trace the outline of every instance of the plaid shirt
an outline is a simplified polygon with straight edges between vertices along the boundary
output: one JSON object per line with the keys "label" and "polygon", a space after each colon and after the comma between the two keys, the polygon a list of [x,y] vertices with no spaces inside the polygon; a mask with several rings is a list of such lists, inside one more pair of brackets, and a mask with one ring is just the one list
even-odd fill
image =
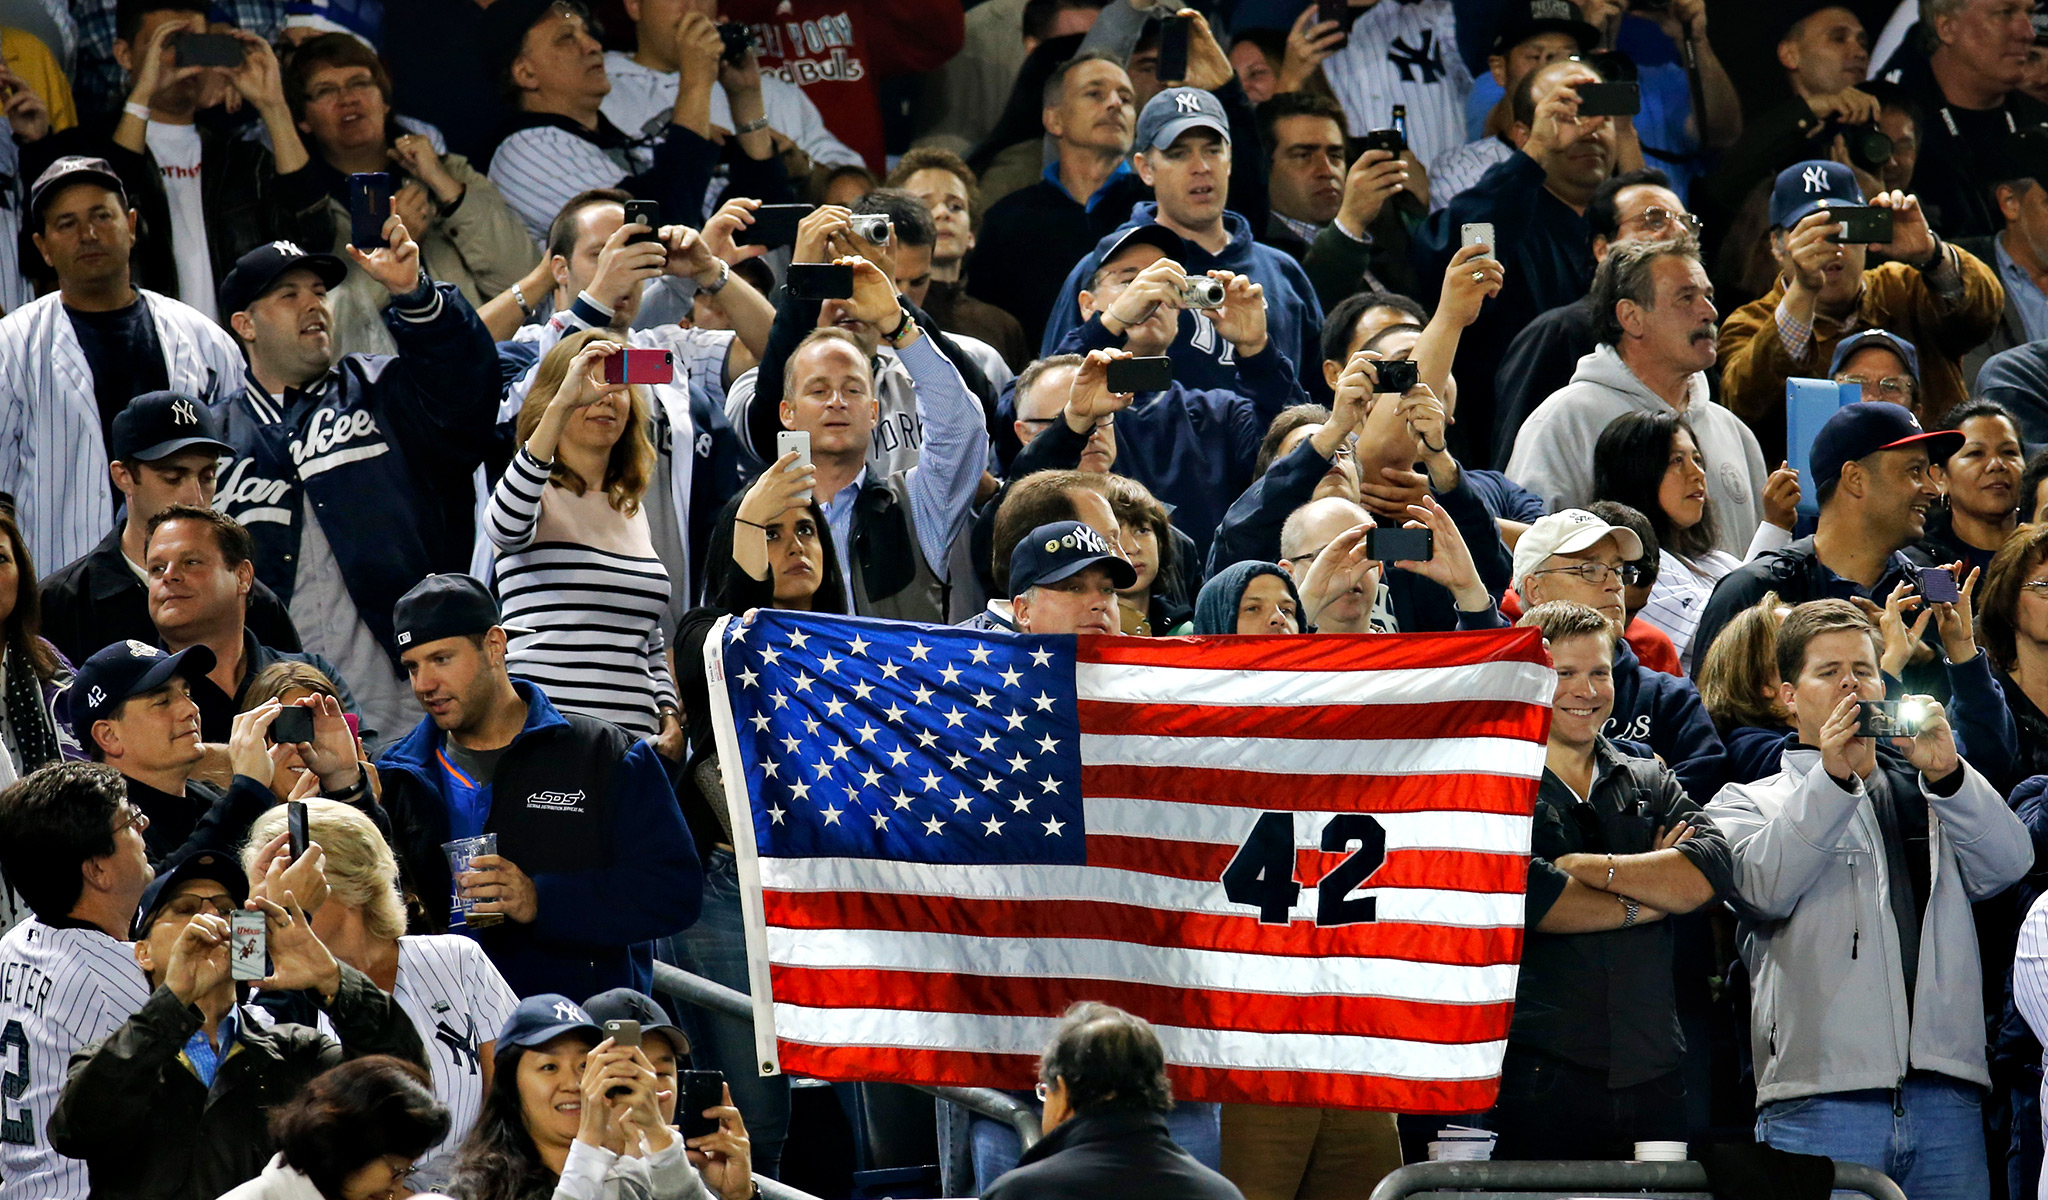
{"label": "plaid shirt", "polygon": [[[114,59],[114,45],[117,38],[116,0],[70,0],[70,11],[78,31],[78,48],[71,78],[75,100],[82,115],[103,115],[118,112],[127,100],[129,77]],[[284,0],[215,0],[208,18],[247,30],[274,42],[282,29],[287,6]]]}

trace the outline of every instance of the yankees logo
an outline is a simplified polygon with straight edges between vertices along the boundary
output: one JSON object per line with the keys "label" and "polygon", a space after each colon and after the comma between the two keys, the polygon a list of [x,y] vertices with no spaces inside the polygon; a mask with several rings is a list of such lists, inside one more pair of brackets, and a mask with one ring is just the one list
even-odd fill
{"label": "yankees logo", "polygon": [[270,247],[280,253],[296,257],[306,257],[306,252],[290,240],[281,239],[270,242]]}
{"label": "yankees logo", "polygon": [[1807,193],[1826,193],[1828,189],[1825,170],[1819,164],[1803,169],[1801,178],[1803,191]]}
{"label": "yankees logo", "polygon": [[565,1001],[555,1003],[552,1007],[552,1011],[557,1018],[566,1022],[588,1023],[590,1019],[577,1007],[571,1003]]}
{"label": "yankees logo", "polygon": [[[467,1065],[468,1073],[474,1076],[480,1073],[479,1043],[473,1014],[465,1014],[465,1030],[458,1031],[445,1019],[436,1022],[435,1039],[448,1047],[459,1065]],[[435,1008],[446,1008],[443,1004]]]}
{"label": "yankees logo", "polygon": [[1437,83],[1445,72],[1442,50],[1434,42],[1434,30],[1425,29],[1419,32],[1421,43],[1420,47],[1411,46],[1402,38],[1396,37],[1391,40],[1387,61],[1399,69],[1401,82],[1416,82],[1414,71],[1422,72],[1421,82],[1427,85]]}
{"label": "yankees logo", "polygon": [[175,423],[183,425],[197,425],[197,418],[195,406],[189,400],[181,400],[175,401],[172,407],[172,415]]}
{"label": "yankees logo", "polygon": [[1201,109],[1198,95],[1192,92],[1183,91],[1175,96],[1176,109],[1180,112],[1187,113],[1199,113]]}

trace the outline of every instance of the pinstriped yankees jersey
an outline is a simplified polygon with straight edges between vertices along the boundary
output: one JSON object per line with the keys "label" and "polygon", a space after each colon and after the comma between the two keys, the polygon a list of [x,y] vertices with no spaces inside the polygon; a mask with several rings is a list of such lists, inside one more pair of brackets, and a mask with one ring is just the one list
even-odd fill
{"label": "pinstriped yankees jersey", "polygon": [[1417,160],[1425,164],[1465,142],[1464,105],[1473,81],[1459,53],[1455,19],[1450,0],[1381,0],[1357,16],[1344,49],[1324,61],[1323,70],[1347,115],[1348,131],[1355,136],[1390,126],[1392,105],[1406,105],[1409,144]]}

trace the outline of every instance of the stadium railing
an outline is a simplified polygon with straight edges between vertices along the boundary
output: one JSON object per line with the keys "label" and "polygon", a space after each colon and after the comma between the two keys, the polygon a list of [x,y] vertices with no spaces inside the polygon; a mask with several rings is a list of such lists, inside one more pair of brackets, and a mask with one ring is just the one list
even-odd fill
{"label": "stadium railing", "polygon": [[[1372,1192],[1369,1200],[1476,1200],[1472,1193],[1482,1193],[1490,1200],[1577,1200],[1602,1194],[1656,1197],[1660,1200],[1712,1200],[1705,1168],[1696,1162],[1522,1161],[1481,1162],[1461,1161],[1421,1163],[1405,1166],[1386,1176]],[[1834,1190],[1860,1193],[1875,1200],[1907,1200],[1901,1188],[1885,1174],[1860,1164],[1836,1162]]]}

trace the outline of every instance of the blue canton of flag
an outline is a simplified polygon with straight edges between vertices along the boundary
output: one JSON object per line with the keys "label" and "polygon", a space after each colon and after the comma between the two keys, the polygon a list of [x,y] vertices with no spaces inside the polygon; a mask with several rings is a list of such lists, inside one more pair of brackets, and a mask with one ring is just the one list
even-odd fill
{"label": "blue canton of flag", "polygon": [[764,857],[839,857],[956,864],[1086,862],[1073,638],[990,637],[978,631],[759,610],[749,622],[730,625],[723,661],[749,793],[758,854]]}

